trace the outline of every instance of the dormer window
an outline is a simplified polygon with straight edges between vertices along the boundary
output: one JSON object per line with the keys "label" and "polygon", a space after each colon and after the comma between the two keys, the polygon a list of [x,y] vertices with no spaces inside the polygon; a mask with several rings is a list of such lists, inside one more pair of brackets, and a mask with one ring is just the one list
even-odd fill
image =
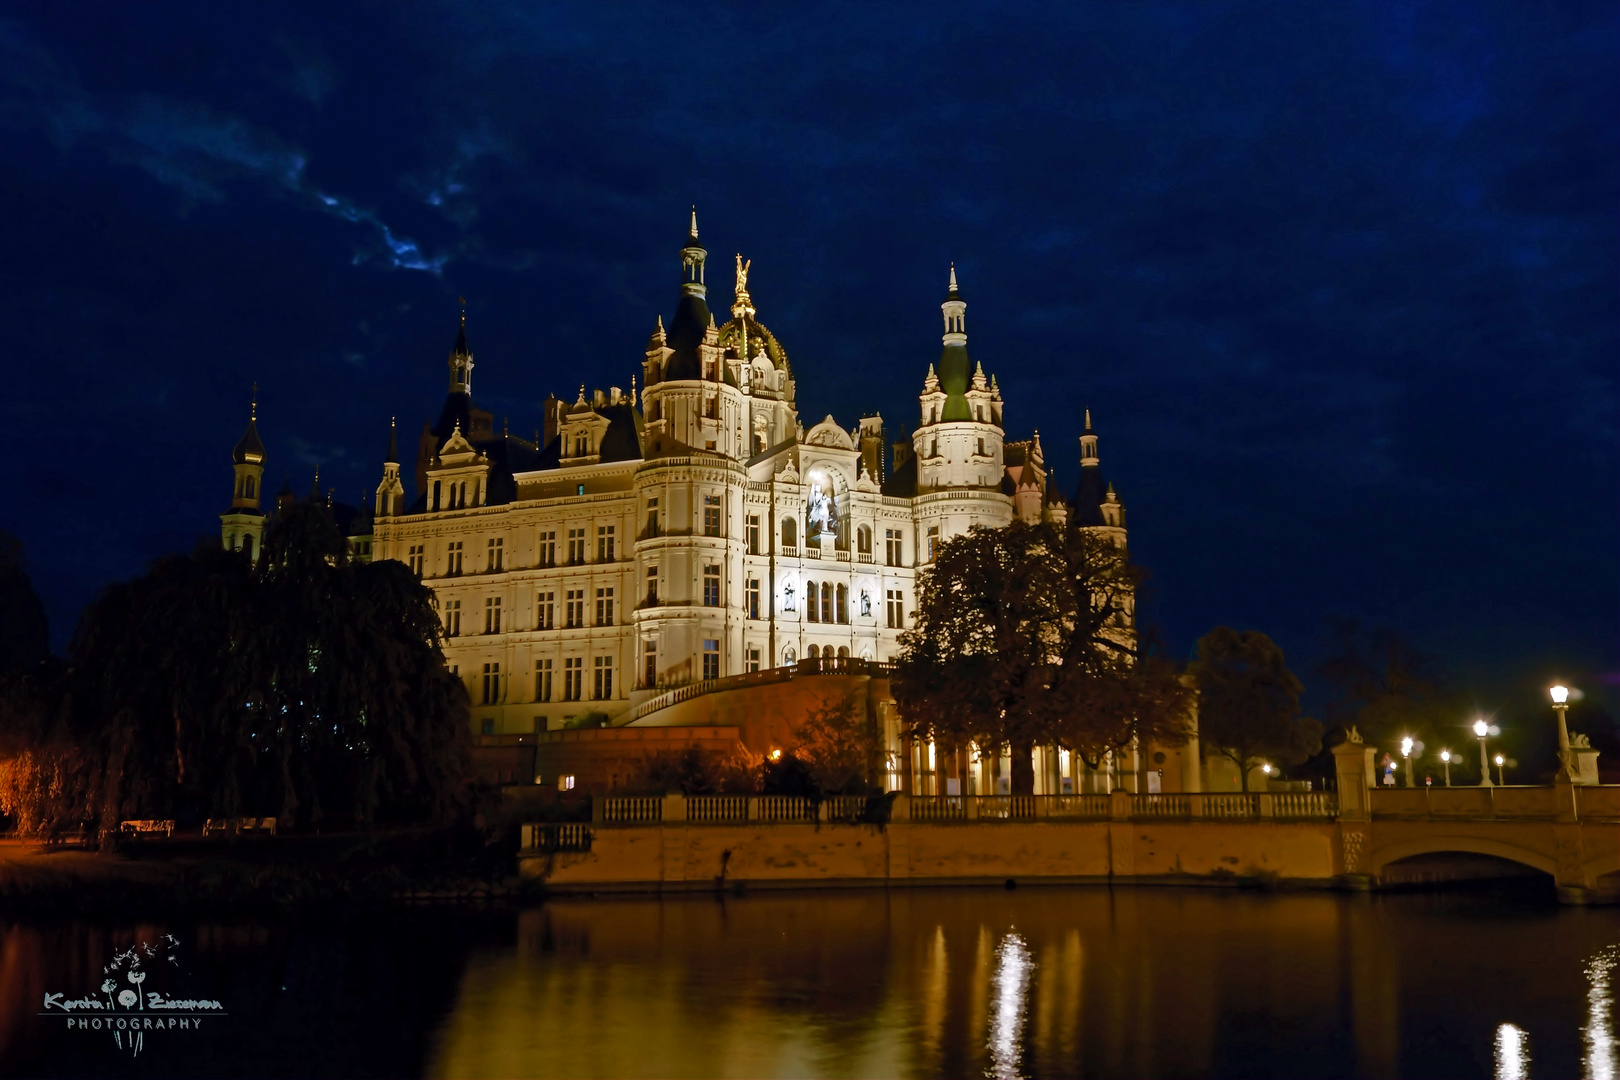
{"label": "dormer window", "polygon": [[587,455],[589,451],[589,435],[583,431],[575,435],[574,446],[574,456],[578,457],[582,457]]}

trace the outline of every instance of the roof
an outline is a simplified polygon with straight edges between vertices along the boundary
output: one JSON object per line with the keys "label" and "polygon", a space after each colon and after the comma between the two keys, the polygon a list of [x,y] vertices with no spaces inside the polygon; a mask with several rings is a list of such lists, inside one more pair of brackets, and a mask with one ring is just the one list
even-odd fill
{"label": "roof", "polygon": [[[777,368],[792,376],[792,370],[788,355],[770,330],[750,315],[744,315],[741,320],[733,318],[720,327],[718,343],[722,350],[732,349],[743,362],[751,361],[758,350],[759,343],[763,343],[767,356]],[[743,332],[746,328],[748,356],[743,355]]]}
{"label": "roof", "polygon": [[233,462],[237,464],[255,464],[262,465],[266,458],[266,450],[256,430],[256,419],[251,417],[244,434],[233,449]]}
{"label": "roof", "polygon": [[973,369],[965,344],[947,344],[943,348],[936,370],[941,390],[948,395],[941,417],[941,421],[964,421],[973,419],[972,413],[965,398],[965,394],[970,385]]}
{"label": "roof", "polygon": [[1083,466],[1080,471],[1080,478],[1073,497],[1070,501],[1073,508],[1072,523],[1079,525],[1093,525],[1099,526],[1107,524],[1099,508],[1105,502],[1108,486],[1100,468],[1096,466]]}
{"label": "roof", "polygon": [[704,298],[690,293],[683,293],[666,334],[667,346],[674,350],[663,372],[666,380],[695,380],[701,378],[702,369],[699,348],[712,318]]}

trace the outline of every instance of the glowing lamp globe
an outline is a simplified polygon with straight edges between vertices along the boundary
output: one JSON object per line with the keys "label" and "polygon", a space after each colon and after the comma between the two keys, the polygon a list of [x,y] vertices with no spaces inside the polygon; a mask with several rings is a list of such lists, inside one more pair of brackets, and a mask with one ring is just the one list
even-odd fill
{"label": "glowing lamp globe", "polygon": [[1552,700],[1555,705],[1561,705],[1567,702],[1569,694],[1569,689],[1561,685],[1556,685],[1550,688],[1550,693]]}
{"label": "glowing lamp globe", "polygon": [[1473,729],[1476,737],[1483,738],[1488,734],[1488,726],[1482,718],[1474,722]]}

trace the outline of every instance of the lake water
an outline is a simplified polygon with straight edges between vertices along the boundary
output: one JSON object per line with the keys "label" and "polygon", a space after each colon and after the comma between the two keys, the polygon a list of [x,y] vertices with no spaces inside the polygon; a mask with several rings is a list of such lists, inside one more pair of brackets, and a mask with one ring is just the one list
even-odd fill
{"label": "lake water", "polygon": [[[1616,1077],[1613,971],[1620,935],[1615,909],[1561,909],[1537,889],[1367,896],[1194,890],[1024,887],[1016,890],[837,891],[696,898],[565,900],[518,912],[413,911],[327,921],[28,922],[0,925],[0,1069],[9,1075],[462,1076],[1327,1076]],[[111,959],[147,944],[142,992],[221,1003],[196,1029],[142,1031],[137,1049],[111,1023],[128,1014],[102,986]],[[59,1008],[38,1016],[46,993],[107,999],[103,1029],[70,1030]]]}

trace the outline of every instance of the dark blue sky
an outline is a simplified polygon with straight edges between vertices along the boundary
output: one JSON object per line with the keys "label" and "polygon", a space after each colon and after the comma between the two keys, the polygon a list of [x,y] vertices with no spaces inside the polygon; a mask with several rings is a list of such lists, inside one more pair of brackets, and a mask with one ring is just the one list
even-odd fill
{"label": "dark blue sky", "polygon": [[95,590],[216,529],[254,380],[272,481],[307,490],[314,465],[347,502],[370,496],[390,414],[413,432],[440,404],[460,294],[468,297],[477,399],[528,432],[547,393],[629,382],[656,315],[672,312],[687,206],[697,203],[721,304],[730,300],[730,253],[752,257],[754,302],[793,357],[807,423],[830,411],[846,426],[870,409],[910,426],[923,373],[937,355],[946,264],[956,261],[968,302],[971,353],[1001,379],[1013,438],[1038,428],[1065,484],[1073,483],[1080,410],[1090,406],[1130,518],[1134,552],[1156,574],[1150,613],[1178,653],[1218,622],[1271,632],[1303,670],[1323,647],[1322,617],[1342,613],[1405,629],[1493,708],[1531,707],[1552,673],[1597,691],[1620,670],[1620,522],[1616,379],[1620,324],[1620,30],[1615,5],[1233,4],[865,5],[9,4],[0,9],[0,198],[7,209],[0,291],[6,433],[0,525],[22,536],[59,645]]}

